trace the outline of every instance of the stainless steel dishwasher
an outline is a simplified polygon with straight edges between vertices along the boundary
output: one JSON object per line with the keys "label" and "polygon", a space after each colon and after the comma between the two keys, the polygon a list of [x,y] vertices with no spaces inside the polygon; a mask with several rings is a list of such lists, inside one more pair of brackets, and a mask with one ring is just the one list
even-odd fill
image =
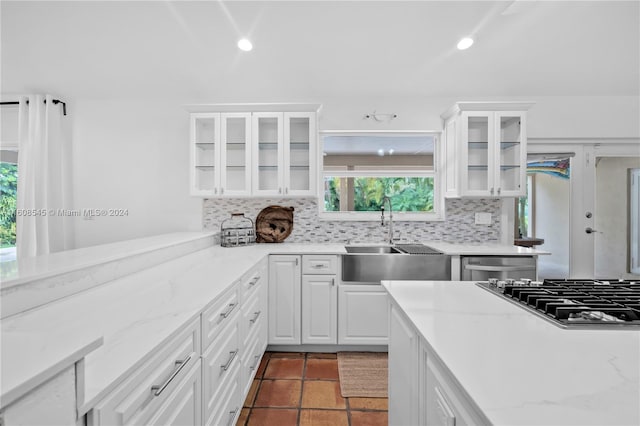
{"label": "stainless steel dishwasher", "polygon": [[503,280],[509,278],[517,279],[524,278],[535,280],[537,279],[537,260],[536,256],[463,256],[461,259],[461,279],[467,281],[486,281],[490,278],[495,278]]}

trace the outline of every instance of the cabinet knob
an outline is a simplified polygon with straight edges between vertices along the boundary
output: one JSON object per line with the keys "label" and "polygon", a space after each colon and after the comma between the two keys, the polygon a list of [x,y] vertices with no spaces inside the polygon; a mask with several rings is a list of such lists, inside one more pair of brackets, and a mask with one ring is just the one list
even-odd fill
{"label": "cabinet knob", "polygon": [[282,190],[281,186],[278,190],[278,193],[281,194],[282,194]]}
{"label": "cabinet knob", "polygon": [[285,194],[288,194],[288,188],[285,188]]}
{"label": "cabinet knob", "polygon": [[224,192],[224,188],[220,188],[220,194],[222,195]]}
{"label": "cabinet knob", "polygon": [[218,193],[218,189],[216,188],[214,188],[214,194],[217,194]]}
{"label": "cabinet knob", "polygon": [[501,191],[501,188],[498,188],[497,190],[497,194],[500,195]]}
{"label": "cabinet knob", "polygon": [[494,190],[493,186],[490,190],[490,194],[493,195],[494,194]]}

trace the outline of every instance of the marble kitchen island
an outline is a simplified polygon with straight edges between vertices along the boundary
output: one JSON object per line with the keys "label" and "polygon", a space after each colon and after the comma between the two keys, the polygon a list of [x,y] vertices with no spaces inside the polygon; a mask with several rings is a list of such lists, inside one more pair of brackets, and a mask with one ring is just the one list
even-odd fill
{"label": "marble kitchen island", "polygon": [[[479,423],[501,425],[640,425],[640,330],[571,330],[563,329],[477,286],[473,282],[383,281],[391,299],[391,319],[389,353],[390,363],[390,424],[398,424],[405,420],[413,424],[424,424],[435,418],[446,422],[455,417],[455,424]],[[409,383],[393,383],[406,367],[415,373],[408,376]]]}

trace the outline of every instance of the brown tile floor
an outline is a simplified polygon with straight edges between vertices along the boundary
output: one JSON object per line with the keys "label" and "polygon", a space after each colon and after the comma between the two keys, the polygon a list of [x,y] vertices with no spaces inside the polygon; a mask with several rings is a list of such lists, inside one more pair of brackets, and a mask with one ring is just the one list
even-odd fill
{"label": "brown tile floor", "polygon": [[342,398],[340,391],[337,358],[335,353],[298,353],[266,352],[261,362],[239,418],[237,425],[244,426],[376,426],[388,425],[387,417],[388,403],[387,398]]}

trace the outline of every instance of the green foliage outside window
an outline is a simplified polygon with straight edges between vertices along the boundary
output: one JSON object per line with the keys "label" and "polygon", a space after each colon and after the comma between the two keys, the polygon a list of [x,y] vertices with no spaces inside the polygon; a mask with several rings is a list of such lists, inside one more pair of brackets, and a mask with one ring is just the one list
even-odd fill
{"label": "green foliage outside window", "polygon": [[434,178],[426,177],[368,177],[346,178],[326,177],[325,182],[325,211],[340,211],[340,186],[342,180],[353,179],[353,211],[377,211],[381,209],[384,196],[391,198],[393,211],[414,212],[432,212],[434,208]]}
{"label": "green foliage outside window", "polygon": [[16,212],[17,202],[16,198],[17,194],[17,164],[1,162],[0,167],[0,247],[10,247],[15,246],[16,238]]}

